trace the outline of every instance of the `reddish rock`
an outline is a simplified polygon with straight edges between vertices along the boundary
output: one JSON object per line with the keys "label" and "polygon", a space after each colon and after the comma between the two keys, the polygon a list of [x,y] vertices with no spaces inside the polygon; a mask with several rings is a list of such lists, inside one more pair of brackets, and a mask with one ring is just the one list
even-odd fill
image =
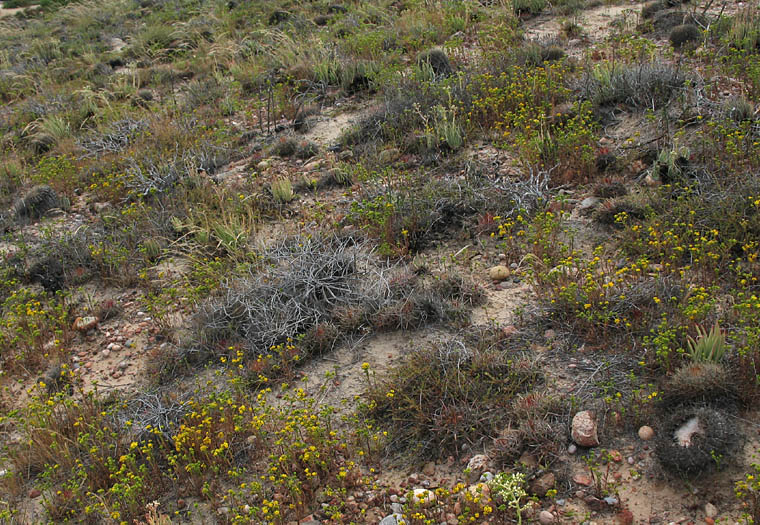
{"label": "reddish rock", "polygon": [[634,521],[634,517],[631,511],[627,509],[623,509],[616,515],[615,520],[615,525],[633,525]]}
{"label": "reddish rock", "polygon": [[595,413],[589,410],[585,410],[575,414],[572,421],[572,426],[571,437],[578,445],[586,447],[593,447],[599,445],[598,432]]}
{"label": "reddish rock", "polygon": [[588,496],[584,498],[584,501],[589,508],[595,511],[600,511],[605,509],[605,502],[602,500],[593,496]]}
{"label": "reddish rock", "polygon": [[575,483],[582,486],[591,486],[593,482],[591,478],[588,476],[584,474],[575,474],[572,479]]}
{"label": "reddish rock", "polygon": [[530,485],[530,489],[532,493],[539,497],[544,497],[549,490],[553,488],[556,482],[555,477],[553,473],[549,472],[538,478],[532,481]]}
{"label": "reddish rock", "polygon": [[29,498],[33,499],[38,497],[42,494],[41,493],[38,489],[32,489],[29,493]]}
{"label": "reddish rock", "polygon": [[509,325],[507,326],[502,328],[502,334],[506,337],[508,337],[518,332],[517,328],[513,325]]}

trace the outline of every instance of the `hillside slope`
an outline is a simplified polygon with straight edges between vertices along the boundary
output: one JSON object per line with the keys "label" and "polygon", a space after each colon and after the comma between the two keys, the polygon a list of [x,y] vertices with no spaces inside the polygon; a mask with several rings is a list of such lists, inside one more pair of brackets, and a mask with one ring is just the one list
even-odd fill
{"label": "hillside slope", "polygon": [[0,434],[0,520],[4,523],[507,524],[755,523],[760,517],[759,451],[760,314],[760,11],[755,3],[676,1],[603,3],[593,0],[455,0],[287,1],[130,0],[14,2],[0,9],[0,309]]}

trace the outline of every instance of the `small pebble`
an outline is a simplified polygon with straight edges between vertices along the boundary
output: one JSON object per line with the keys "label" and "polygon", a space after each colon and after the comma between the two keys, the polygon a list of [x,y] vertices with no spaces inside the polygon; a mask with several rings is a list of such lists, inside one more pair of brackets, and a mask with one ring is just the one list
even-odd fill
{"label": "small pebble", "polygon": [[554,516],[551,512],[544,510],[542,510],[539,514],[539,522],[543,525],[549,525],[553,523],[554,523]]}

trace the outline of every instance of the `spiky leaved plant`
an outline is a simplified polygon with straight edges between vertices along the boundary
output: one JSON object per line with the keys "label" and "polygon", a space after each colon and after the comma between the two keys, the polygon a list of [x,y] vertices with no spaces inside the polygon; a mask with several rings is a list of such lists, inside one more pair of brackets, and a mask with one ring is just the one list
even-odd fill
{"label": "spiky leaved plant", "polygon": [[690,336],[687,336],[687,344],[692,361],[704,363],[709,362],[716,363],[721,361],[726,351],[726,337],[720,328],[717,320],[714,325],[708,333],[704,327],[697,325],[697,331],[698,337],[696,340]]}

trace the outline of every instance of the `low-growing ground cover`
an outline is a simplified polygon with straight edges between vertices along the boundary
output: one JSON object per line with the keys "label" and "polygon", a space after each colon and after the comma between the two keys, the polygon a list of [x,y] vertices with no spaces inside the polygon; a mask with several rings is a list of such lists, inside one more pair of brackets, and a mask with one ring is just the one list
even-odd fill
{"label": "low-growing ground cover", "polygon": [[9,523],[561,523],[746,522],[760,519],[757,473],[759,383],[760,123],[758,119],[760,37],[757,6],[706,2],[627,4],[451,1],[290,2],[116,0],[105,2],[5,2],[0,15],[0,310],[0,433],[0,517]]}

